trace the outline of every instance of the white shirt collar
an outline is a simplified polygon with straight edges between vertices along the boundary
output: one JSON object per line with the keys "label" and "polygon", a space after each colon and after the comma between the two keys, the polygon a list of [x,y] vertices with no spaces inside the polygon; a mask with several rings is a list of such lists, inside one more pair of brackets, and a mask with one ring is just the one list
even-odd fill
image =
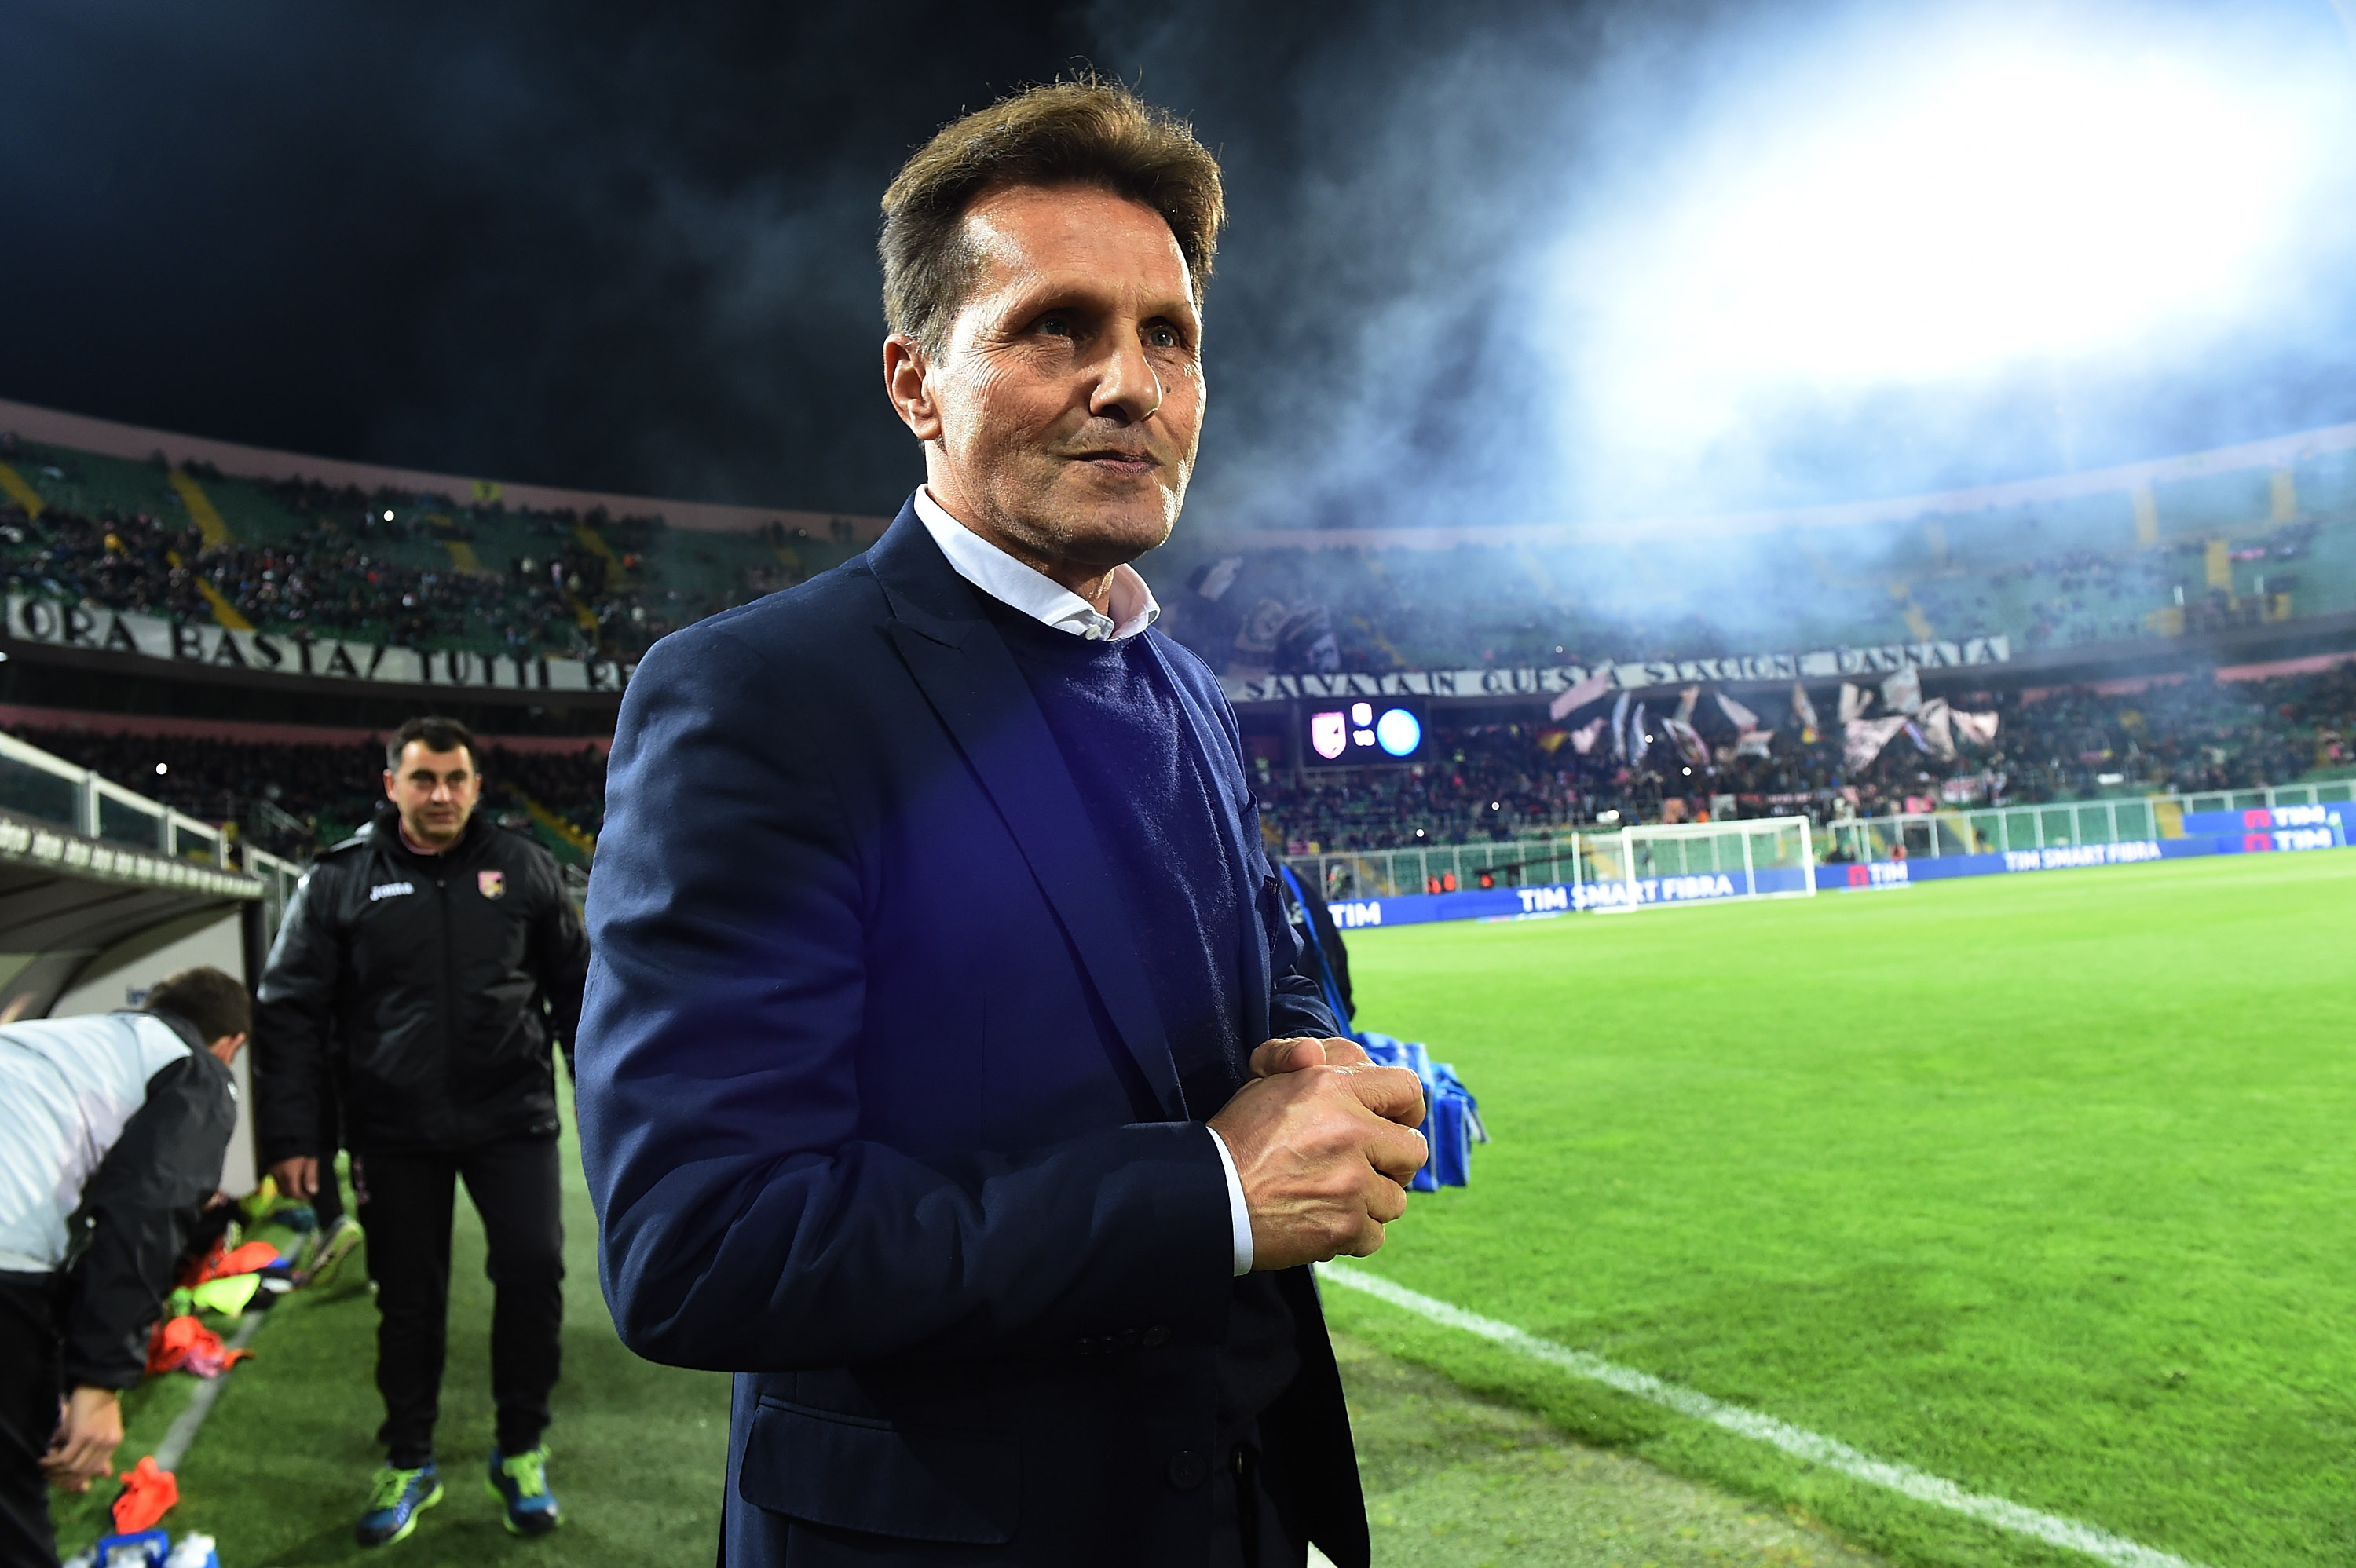
{"label": "white shirt collar", "polygon": [[920,486],[913,497],[916,515],[958,574],[989,596],[1043,624],[1091,641],[1123,640],[1143,632],[1158,619],[1161,608],[1141,576],[1129,564],[1117,565],[1110,575],[1108,614],[1099,613],[1086,600],[996,547],[950,516],[932,496],[927,486]]}

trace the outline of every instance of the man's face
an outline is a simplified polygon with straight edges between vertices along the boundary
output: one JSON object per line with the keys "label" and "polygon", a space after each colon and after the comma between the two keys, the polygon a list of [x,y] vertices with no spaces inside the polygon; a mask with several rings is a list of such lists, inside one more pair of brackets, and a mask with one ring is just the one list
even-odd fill
{"label": "man's face", "polygon": [[430,751],[423,741],[411,741],[402,747],[398,766],[384,773],[384,790],[398,810],[405,834],[418,843],[439,848],[455,842],[462,833],[477,802],[480,780],[466,747],[443,752]]}
{"label": "man's face", "polygon": [[1165,219],[1150,208],[1092,187],[1013,187],[983,197],[965,217],[967,237],[983,261],[937,358],[903,337],[886,347],[887,380],[904,419],[929,444],[928,465],[937,500],[1013,554],[1060,577],[1109,570],[1164,542],[1175,523],[1196,453],[1205,395],[1189,270]]}

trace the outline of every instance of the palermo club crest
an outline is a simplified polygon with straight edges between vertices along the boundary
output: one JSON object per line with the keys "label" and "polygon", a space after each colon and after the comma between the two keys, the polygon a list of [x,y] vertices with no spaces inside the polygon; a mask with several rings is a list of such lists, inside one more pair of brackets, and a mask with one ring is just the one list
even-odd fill
{"label": "palermo club crest", "polygon": [[482,896],[487,899],[497,899],[502,896],[504,891],[504,875],[502,871],[494,869],[479,870],[477,877],[478,890]]}

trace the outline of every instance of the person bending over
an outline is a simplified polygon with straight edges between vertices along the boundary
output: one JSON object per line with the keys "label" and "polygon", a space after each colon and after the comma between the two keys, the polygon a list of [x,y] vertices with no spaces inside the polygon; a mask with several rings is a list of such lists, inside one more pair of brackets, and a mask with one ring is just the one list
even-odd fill
{"label": "person bending over", "polygon": [[195,1221],[216,1193],[237,1115],[230,1063],[247,1038],[250,1001],[243,983],[215,968],[178,972],[153,990],[142,1010],[0,1025],[0,1563],[54,1565],[57,1560],[46,1491],[52,1485],[79,1493],[109,1472],[123,1430],[117,1395],[141,1381],[152,1331]]}

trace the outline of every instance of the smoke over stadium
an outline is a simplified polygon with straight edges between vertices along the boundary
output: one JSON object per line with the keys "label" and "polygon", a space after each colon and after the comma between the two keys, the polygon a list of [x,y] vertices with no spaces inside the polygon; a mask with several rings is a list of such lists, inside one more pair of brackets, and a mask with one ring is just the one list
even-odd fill
{"label": "smoke over stadium", "polygon": [[[2356,413],[2339,366],[2356,326],[2338,282],[2351,258],[2353,41],[2326,6],[1823,6],[1493,11],[1441,37],[1399,12],[1315,41],[1279,140],[1237,134],[1240,222],[1215,301],[1222,374],[1198,506],[1204,517],[1266,528],[1563,523],[1599,545],[1643,539],[1643,562],[1603,561],[1571,591],[1645,622],[1744,605],[1753,636],[1790,635],[1744,586],[1789,569],[1789,538],[1730,542],[1713,517],[1929,492],[2108,465],[2339,422]],[[1113,48],[1220,130],[1247,123],[1268,101],[1225,39],[1173,21]],[[1858,573],[1880,569],[1891,541],[1872,532],[1813,530],[1809,546]]]}

